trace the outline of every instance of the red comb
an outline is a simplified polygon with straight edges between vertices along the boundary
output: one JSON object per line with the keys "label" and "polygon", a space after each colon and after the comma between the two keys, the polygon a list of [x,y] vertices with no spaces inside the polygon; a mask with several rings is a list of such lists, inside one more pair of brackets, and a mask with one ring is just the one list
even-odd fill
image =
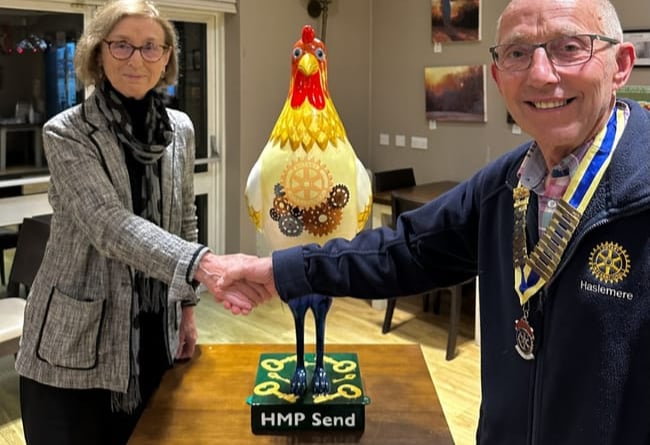
{"label": "red comb", "polygon": [[315,32],[313,28],[309,25],[305,25],[302,30],[302,39],[303,43],[310,43],[314,40],[315,36]]}

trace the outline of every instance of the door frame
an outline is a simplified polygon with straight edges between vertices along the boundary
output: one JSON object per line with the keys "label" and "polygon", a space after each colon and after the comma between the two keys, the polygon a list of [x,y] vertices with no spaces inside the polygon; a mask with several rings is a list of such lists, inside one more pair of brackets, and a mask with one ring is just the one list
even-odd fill
{"label": "door frame", "polygon": [[223,13],[212,10],[197,11],[193,10],[188,11],[166,6],[160,6],[161,14],[171,20],[206,24],[206,80],[207,108],[207,132],[208,140],[203,142],[208,146],[208,158],[197,159],[197,164],[207,164],[207,171],[195,173],[194,182],[196,195],[207,195],[208,211],[208,247],[216,253],[223,253],[225,249],[225,165],[226,147],[225,138],[225,18]]}

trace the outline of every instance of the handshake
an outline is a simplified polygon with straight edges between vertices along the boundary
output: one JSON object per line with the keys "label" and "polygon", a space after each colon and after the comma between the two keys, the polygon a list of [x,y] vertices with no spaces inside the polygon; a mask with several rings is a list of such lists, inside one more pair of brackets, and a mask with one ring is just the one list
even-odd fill
{"label": "handshake", "polygon": [[255,306],[268,300],[277,294],[272,269],[272,259],[268,257],[260,258],[256,256],[242,254],[224,255],[216,255],[212,253],[208,253],[202,257],[195,275],[194,279],[205,285],[216,301],[221,302],[225,308],[236,315],[241,314],[247,315]]}

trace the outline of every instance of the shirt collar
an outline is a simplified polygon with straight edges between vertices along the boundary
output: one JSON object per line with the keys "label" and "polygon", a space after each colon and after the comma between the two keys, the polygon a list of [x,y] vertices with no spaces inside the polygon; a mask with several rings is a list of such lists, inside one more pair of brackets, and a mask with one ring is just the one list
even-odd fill
{"label": "shirt collar", "polygon": [[[545,180],[548,173],[546,163],[536,141],[533,141],[519,169],[517,174],[522,185],[527,188],[539,194],[544,192],[545,188]],[[592,138],[574,150],[566,156],[556,165],[551,169],[551,177],[572,176],[594,139]],[[629,107],[623,101],[617,101],[614,107],[621,107],[625,108],[626,117],[629,114]]]}

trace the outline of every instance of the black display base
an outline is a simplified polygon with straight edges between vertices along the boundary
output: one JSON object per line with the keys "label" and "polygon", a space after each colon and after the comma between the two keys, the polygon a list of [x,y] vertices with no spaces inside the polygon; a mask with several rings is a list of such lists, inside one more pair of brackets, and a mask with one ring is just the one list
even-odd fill
{"label": "black display base", "polygon": [[[309,390],[301,399],[291,394],[290,381],[295,369],[296,355],[287,353],[263,353],[260,357],[253,394],[246,400],[251,407],[251,425],[253,434],[272,434],[302,431],[363,432],[365,425],[365,405],[370,404],[370,399],[364,395],[357,355],[353,353],[338,353],[326,354],[324,359],[325,367],[330,383],[330,394],[323,396],[314,396]],[[314,353],[307,353],[304,357],[310,384],[314,367],[315,357]]]}

